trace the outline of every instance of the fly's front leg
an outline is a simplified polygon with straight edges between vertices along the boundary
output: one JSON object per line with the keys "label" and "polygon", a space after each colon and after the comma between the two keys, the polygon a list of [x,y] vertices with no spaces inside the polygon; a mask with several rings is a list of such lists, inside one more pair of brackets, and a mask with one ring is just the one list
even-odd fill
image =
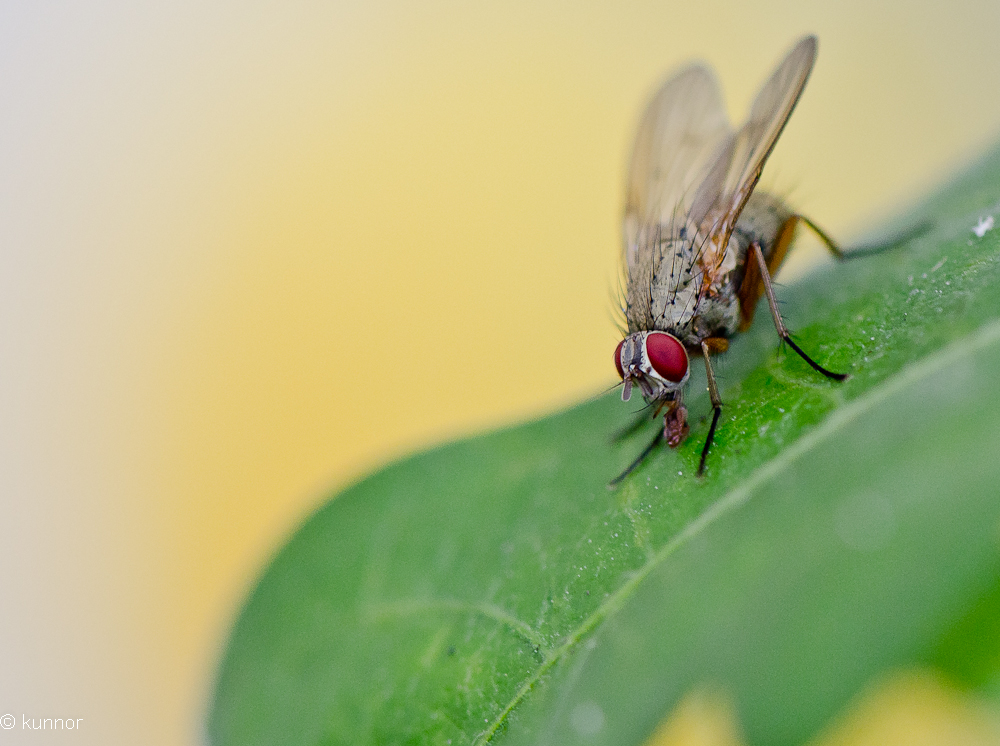
{"label": "fly's front leg", "polygon": [[645,428],[650,421],[655,418],[655,413],[651,419],[647,411],[641,411],[636,415],[631,423],[619,429],[613,433],[610,439],[611,443],[620,443],[630,438],[641,430]]}
{"label": "fly's front leg", "polygon": [[701,454],[697,476],[701,477],[704,473],[707,456],[713,441],[716,428],[721,414],[722,404],[710,359],[711,351],[723,351],[728,345],[724,339],[717,341],[727,344],[712,344],[716,339],[707,339],[700,342],[705,362],[710,399],[713,409],[713,418],[706,441]]}
{"label": "fly's front leg", "polygon": [[848,374],[835,373],[823,367],[810,358],[791,338],[784,324],[779,311],[773,288],[771,279],[763,253],[758,242],[754,242],[750,248],[751,253],[755,256],[760,272],[771,313],[777,332],[781,338],[785,342],[805,361],[814,369],[825,376],[834,380],[842,381],[847,378]]}
{"label": "fly's front leg", "polygon": [[664,431],[658,429],[655,437],[649,444],[627,468],[620,474],[608,483],[608,489],[614,489],[633,471],[637,468],[656,447],[660,443],[664,436]]}
{"label": "fly's front leg", "polygon": [[688,434],[687,412],[678,393],[676,398],[661,401],[654,414],[654,419],[665,406],[667,410],[664,414],[664,427],[657,431],[656,435],[648,445],[624,471],[608,483],[609,490],[615,488],[649,456],[662,440],[666,439],[670,447],[677,447]]}
{"label": "fly's front leg", "polygon": [[677,398],[669,402],[667,411],[664,415],[664,435],[670,448],[677,448],[688,434],[687,411],[682,402],[679,392]]}

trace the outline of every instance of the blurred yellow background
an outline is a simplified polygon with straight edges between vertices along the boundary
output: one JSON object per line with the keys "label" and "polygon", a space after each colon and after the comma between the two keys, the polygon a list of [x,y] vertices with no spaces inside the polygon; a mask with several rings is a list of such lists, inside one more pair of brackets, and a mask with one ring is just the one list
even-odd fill
{"label": "blurred yellow background", "polygon": [[[999,5],[989,0],[950,3],[802,2],[461,3],[457,2],[93,2],[0,5],[0,158],[0,414],[0,567],[0,715],[84,718],[80,731],[58,743],[177,744],[197,742],[218,655],[239,604],[271,553],[325,496],[388,460],[442,440],[535,416],[586,397],[614,381],[612,312],[625,160],[639,110],[665,73],[694,55],[716,66],[735,120],[785,51],[805,32],[820,35],[818,66],[763,178],[838,237],[849,240],[909,198],[919,195],[995,139],[1000,131]],[[819,254],[811,245],[789,261],[785,282]],[[6,741],[28,743],[29,735],[9,730]]]}

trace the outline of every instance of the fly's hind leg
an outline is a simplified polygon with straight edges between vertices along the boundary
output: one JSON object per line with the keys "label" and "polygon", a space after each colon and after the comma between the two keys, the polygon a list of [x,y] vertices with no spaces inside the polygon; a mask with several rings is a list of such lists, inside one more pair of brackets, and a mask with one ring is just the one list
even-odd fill
{"label": "fly's hind leg", "polygon": [[[790,214],[782,224],[768,250],[766,265],[769,273],[776,273],[783,262],[793,242],[798,225],[802,223],[812,230],[828,250],[838,261],[842,261],[874,255],[896,247],[928,231],[932,226],[931,221],[924,221],[906,230],[871,244],[856,246],[844,251],[822,228],[805,216],[798,214]],[[757,263],[748,256],[745,275],[737,293],[740,305],[740,317],[739,330],[744,331],[749,328],[754,318],[758,302],[765,289],[763,279],[757,269]],[[748,253],[754,253],[751,245]]]}
{"label": "fly's hind leg", "polygon": [[870,256],[881,253],[900,245],[927,232],[932,226],[931,221],[923,221],[912,227],[887,237],[875,243],[856,246],[848,250],[842,249],[829,235],[810,219],[802,215],[795,214],[790,217],[783,228],[781,233],[793,231],[797,223],[801,222],[809,228],[820,240],[837,260],[841,261]]}
{"label": "fly's hind leg", "polygon": [[825,376],[834,380],[842,381],[848,378],[847,374],[836,373],[828,370],[811,359],[792,339],[784,324],[779,311],[766,261],[759,243],[755,241],[750,248],[751,253],[755,256],[760,273],[772,317],[778,334],[784,342],[788,344],[798,355],[814,369]]}

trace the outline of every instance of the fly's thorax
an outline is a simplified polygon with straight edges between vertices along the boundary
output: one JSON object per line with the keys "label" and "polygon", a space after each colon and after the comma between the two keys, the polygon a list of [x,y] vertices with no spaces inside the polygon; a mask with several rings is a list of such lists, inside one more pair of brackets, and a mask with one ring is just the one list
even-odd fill
{"label": "fly's thorax", "polygon": [[[750,259],[750,246],[755,242],[760,244],[766,260],[770,259],[776,245],[778,236],[792,214],[781,199],[765,192],[754,192],[749,199],[725,247],[707,241],[704,251],[699,253],[700,284],[696,292],[693,287],[686,289],[691,298],[685,308],[690,310],[683,313],[674,313],[667,327],[678,335],[687,346],[696,347],[702,339],[712,337],[730,338],[741,328],[742,312],[739,294]],[[659,323],[652,328],[663,328]]]}
{"label": "fly's thorax", "polygon": [[690,372],[689,358],[683,343],[674,335],[659,331],[641,331],[628,335],[615,350],[615,365],[624,382],[622,399],[628,401],[633,383],[638,386],[647,400],[654,400],[668,398],[681,389],[688,380]]}
{"label": "fly's thorax", "polygon": [[770,257],[778,235],[792,213],[778,197],[756,190],[750,197],[727,241],[723,235],[707,235],[690,221],[675,221],[671,224],[653,223],[631,233],[630,251],[645,258],[647,262],[630,264],[625,308],[629,331],[633,333],[656,330],[674,334],[686,347],[697,347],[701,340],[711,336],[730,337],[740,329],[741,317],[739,291],[745,275],[750,245],[755,241],[761,245],[766,258]]}
{"label": "fly's thorax", "polygon": [[640,236],[640,240],[654,241],[655,249],[643,253],[651,259],[643,272],[630,272],[627,290],[626,317],[630,332],[651,331],[664,331],[675,336],[686,346],[696,348],[705,336],[728,336],[737,330],[739,323],[739,303],[730,279],[739,263],[738,246],[721,244],[725,237],[705,235],[691,223],[666,234],[667,227],[661,225]]}
{"label": "fly's thorax", "polygon": [[682,326],[690,317],[701,282],[702,272],[697,260],[699,248],[704,245],[704,238],[693,221],[674,216],[669,222],[655,216],[640,224],[634,225],[626,218],[625,230],[628,279],[626,289],[625,313],[630,332],[649,330],[665,330]]}
{"label": "fly's thorax", "polygon": [[703,282],[703,270],[697,259],[701,242],[696,235],[675,238],[661,245],[661,254],[653,272],[648,290],[652,322],[647,328],[666,329],[682,328],[693,316]]}

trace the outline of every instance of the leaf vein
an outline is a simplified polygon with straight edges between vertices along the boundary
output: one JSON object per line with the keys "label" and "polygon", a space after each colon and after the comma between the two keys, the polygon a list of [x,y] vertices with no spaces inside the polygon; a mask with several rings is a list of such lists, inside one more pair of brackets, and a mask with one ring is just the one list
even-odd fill
{"label": "leaf vein", "polygon": [[966,336],[929,354],[921,360],[912,363],[865,394],[830,413],[822,423],[798,439],[777,456],[754,471],[745,482],[720,498],[671,539],[571,632],[561,645],[547,653],[535,673],[526,680],[492,723],[478,735],[474,743],[479,746],[490,741],[512,711],[547,673],[579,643],[581,639],[622,606],[644,579],[676,550],[724,515],[746,502],[755,490],[781,473],[800,457],[852,422],[869,409],[910,385],[931,376],[959,357],[966,357],[989,345],[1000,341],[1000,319],[981,326]]}
{"label": "leaf vein", "polygon": [[510,628],[534,646],[544,650],[549,647],[544,636],[528,624],[505,610],[492,604],[469,602],[458,599],[421,598],[417,599],[404,599],[370,604],[366,610],[369,618],[375,621],[388,617],[401,616],[409,616],[437,611],[444,611],[464,613],[472,613],[492,619]]}

